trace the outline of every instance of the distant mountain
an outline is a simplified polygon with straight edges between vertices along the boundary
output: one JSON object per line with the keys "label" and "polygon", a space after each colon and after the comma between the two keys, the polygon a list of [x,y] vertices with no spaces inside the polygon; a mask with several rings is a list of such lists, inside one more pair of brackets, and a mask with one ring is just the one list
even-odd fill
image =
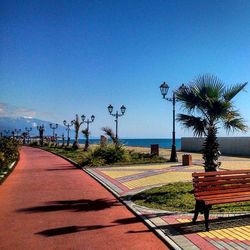
{"label": "distant mountain", "polygon": [[[0,117],[0,132],[4,132],[3,133],[4,136],[5,134],[4,130],[9,131],[9,135],[16,129],[21,129],[22,132],[24,132],[26,127],[30,129],[31,127],[32,129],[30,133],[31,136],[38,136],[39,134],[38,129],[37,131],[37,126],[44,125],[45,129],[44,135],[48,136],[52,136],[53,132],[49,125],[51,122],[38,119],[34,118],[22,117],[13,118],[15,117]],[[63,135],[62,134],[63,132],[66,137],[66,132],[65,127],[59,124],[58,123],[58,127],[55,131],[58,135],[59,136]],[[54,122],[53,125],[55,125]]]}

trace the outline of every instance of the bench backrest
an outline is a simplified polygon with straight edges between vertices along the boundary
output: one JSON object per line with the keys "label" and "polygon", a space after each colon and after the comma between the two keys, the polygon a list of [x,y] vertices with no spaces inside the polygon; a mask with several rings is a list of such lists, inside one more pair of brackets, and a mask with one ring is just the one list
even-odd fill
{"label": "bench backrest", "polygon": [[192,173],[193,180],[194,192],[195,197],[200,196],[223,194],[234,192],[250,192],[250,170],[234,170],[232,171],[220,171],[200,173]]}

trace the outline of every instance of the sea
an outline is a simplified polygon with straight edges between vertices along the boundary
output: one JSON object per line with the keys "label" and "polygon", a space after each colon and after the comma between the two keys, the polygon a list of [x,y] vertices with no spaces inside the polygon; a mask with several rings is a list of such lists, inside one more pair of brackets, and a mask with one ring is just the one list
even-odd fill
{"label": "sea", "polygon": [[[152,143],[153,144],[159,144],[159,147],[162,148],[166,148],[168,149],[172,147],[172,139],[157,139],[153,138],[155,139],[121,139],[119,140],[123,145],[128,146],[133,146],[146,147],[150,147]],[[176,146],[177,150],[181,149],[181,139],[176,139]],[[90,139],[90,144],[99,144],[101,140],[97,139]],[[79,139],[79,143],[82,144],[86,143],[85,142],[85,140],[83,139]],[[73,140],[71,140],[71,143],[73,143]]]}

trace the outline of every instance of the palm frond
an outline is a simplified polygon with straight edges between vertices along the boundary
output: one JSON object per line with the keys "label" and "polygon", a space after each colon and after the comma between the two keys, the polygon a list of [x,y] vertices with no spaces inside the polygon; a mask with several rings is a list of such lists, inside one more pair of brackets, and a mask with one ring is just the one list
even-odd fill
{"label": "palm frond", "polygon": [[192,86],[190,85],[188,86],[184,86],[186,87],[182,89],[178,89],[176,92],[176,100],[181,103],[183,108],[190,112],[191,112],[196,109],[197,105],[198,106],[201,101],[199,97],[196,93],[196,89]]}
{"label": "palm frond", "polygon": [[211,74],[205,74],[197,77],[195,81],[195,85],[198,87],[200,95],[201,95],[204,100],[204,98],[208,98],[217,99],[221,97],[221,96],[224,91],[224,84],[218,77]]}
{"label": "palm frond", "polygon": [[86,139],[90,134],[90,131],[86,128],[87,129],[82,130],[82,132]]}
{"label": "palm frond", "polygon": [[186,128],[192,129],[195,136],[201,136],[206,134],[206,127],[207,123],[206,120],[202,119],[202,118],[189,115],[183,114],[178,114],[177,117],[177,121],[181,122]]}
{"label": "palm frond", "polygon": [[223,124],[226,131],[228,132],[232,131],[233,132],[238,131],[247,132],[248,128],[244,120],[241,116],[239,112],[235,110],[231,110],[231,111],[227,113],[227,115],[223,117]]}
{"label": "palm frond", "polygon": [[223,96],[226,101],[229,101],[233,99],[240,91],[244,90],[244,89],[247,84],[247,82],[246,82],[242,84],[233,85],[235,86],[230,86],[226,89],[225,90]]}
{"label": "palm frond", "polygon": [[117,142],[115,135],[112,129],[108,127],[104,127],[103,126],[102,131],[104,131],[107,136],[110,137],[114,144],[118,143]]}

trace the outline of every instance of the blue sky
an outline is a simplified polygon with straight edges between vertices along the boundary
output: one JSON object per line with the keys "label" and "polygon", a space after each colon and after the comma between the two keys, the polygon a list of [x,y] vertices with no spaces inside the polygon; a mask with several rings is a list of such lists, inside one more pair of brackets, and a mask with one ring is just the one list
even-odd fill
{"label": "blue sky", "polygon": [[[245,0],[225,1],[197,1],[185,0],[179,1],[141,0],[65,1],[61,0],[39,1],[22,1],[0,0],[0,15],[0,116],[11,115],[31,116],[59,123],[65,119],[72,120],[75,114],[90,116],[94,114],[97,118],[91,126],[92,136],[100,136],[100,128],[104,126],[114,127],[114,120],[107,111],[107,107],[110,103],[118,110],[123,103],[127,108],[126,114],[119,121],[119,136],[129,138],[170,138],[172,130],[172,105],[160,97],[159,85],[165,80],[173,91],[183,83],[188,83],[200,74],[207,73],[215,74],[227,84],[239,83],[249,81],[250,77],[250,1]],[[240,94],[234,101],[250,127],[250,108],[249,85],[247,91]],[[190,131],[185,130],[177,124],[177,137],[193,135]],[[177,114],[181,109],[177,104]],[[219,135],[227,135],[223,131]]]}

